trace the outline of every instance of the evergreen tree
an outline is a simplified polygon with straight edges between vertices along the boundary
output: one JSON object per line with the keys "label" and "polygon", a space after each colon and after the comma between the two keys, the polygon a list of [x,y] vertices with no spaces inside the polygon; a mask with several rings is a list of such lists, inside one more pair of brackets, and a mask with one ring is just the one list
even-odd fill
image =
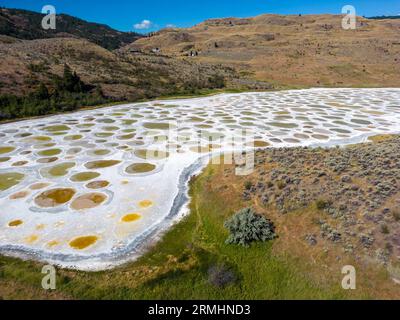
{"label": "evergreen tree", "polygon": [[46,100],[50,98],[50,95],[48,90],[46,86],[42,83],[41,82],[37,90],[35,95],[37,99],[44,100]]}

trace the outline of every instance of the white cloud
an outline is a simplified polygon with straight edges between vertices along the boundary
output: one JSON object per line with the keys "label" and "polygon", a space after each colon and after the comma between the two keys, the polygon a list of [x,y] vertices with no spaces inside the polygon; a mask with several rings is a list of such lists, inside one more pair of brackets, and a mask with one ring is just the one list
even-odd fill
{"label": "white cloud", "polygon": [[172,24],[168,24],[167,23],[166,28],[176,28],[176,25]]}
{"label": "white cloud", "polygon": [[134,29],[142,30],[151,28],[153,25],[153,24],[150,20],[146,20],[146,19],[144,20],[140,23],[138,23],[134,25]]}

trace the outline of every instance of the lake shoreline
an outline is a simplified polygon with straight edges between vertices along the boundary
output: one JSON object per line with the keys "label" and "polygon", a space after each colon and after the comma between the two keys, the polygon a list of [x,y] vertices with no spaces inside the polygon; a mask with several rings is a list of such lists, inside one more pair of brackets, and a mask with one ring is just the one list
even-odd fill
{"label": "lake shoreline", "polygon": [[[163,219],[151,225],[151,227],[138,234],[131,240],[127,241],[125,247],[118,247],[110,251],[102,249],[93,254],[89,253],[85,255],[78,252],[72,254],[63,252],[57,253],[28,248],[24,245],[6,245],[0,246],[0,251],[9,255],[15,254],[30,259],[50,262],[63,267],[91,271],[96,271],[108,269],[126,262],[134,260],[143,254],[143,250],[154,244],[159,237],[170,227],[174,217],[182,217],[180,211],[188,205],[190,199],[186,197],[189,191],[188,183],[191,176],[205,167],[206,163],[198,164],[202,162],[202,156],[197,161],[183,168],[177,180],[176,192],[171,206],[168,210],[168,214],[163,215]],[[314,148],[321,147],[333,147],[366,142],[370,136],[377,135],[381,128],[364,133],[353,131],[348,138],[334,139],[334,135],[324,142],[316,142],[312,139],[299,141],[292,146],[288,143],[282,143],[267,148],[297,147],[301,146]],[[162,100],[172,105],[177,102],[196,105],[202,107],[203,103],[208,103],[212,100],[222,100],[222,105],[231,98],[241,98],[246,99],[261,96],[265,99],[271,98],[273,93],[269,92],[264,94],[257,92],[247,92],[245,93],[222,93],[211,98],[206,97],[175,99],[177,100]],[[288,90],[288,94],[295,94],[299,96],[304,92],[311,95],[322,93],[323,98],[327,93],[339,91],[342,95],[346,92],[355,93],[353,88],[345,88],[337,89],[315,88],[309,89]],[[91,115],[91,109],[82,111],[77,111],[81,117]],[[153,100],[150,107],[165,108],[157,105],[161,100]],[[386,131],[391,134],[399,133],[393,129],[397,124],[392,127],[388,127]],[[110,112],[111,118],[114,106],[109,106],[103,111]],[[380,89],[361,89],[375,94]],[[36,125],[41,122],[36,119],[27,121]],[[58,119],[60,115],[51,115],[48,120]],[[129,104],[123,104],[121,108],[132,106]],[[141,108],[146,108],[150,105],[142,104]],[[208,157],[217,154],[209,153]],[[131,107],[139,106],[141,104],[135,104]],[[120,161],[125,163],[125,157]],[[381,89],[390,91],[392,89]],[[285,132],[290,132],[289,128]]]}

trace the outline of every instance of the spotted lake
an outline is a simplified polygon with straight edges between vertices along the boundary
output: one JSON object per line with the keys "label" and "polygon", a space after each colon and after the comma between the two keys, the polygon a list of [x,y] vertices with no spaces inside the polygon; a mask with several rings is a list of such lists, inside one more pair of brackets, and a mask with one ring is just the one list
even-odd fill
{"label": "spotted lake", "polygon": [[191,175],[199,171],[213,155],[262,147],[331,146],[365,141],[368,136],[383,133],[396,133],[400,131],[400,89],[311,89],[261,93],[225,94],[204,98],[169,101],[158,101],[122,105],[0,125],[0,253],[36,259],[83,270],[96,270],[109,268],[134,258],[141,254],[149,242],[153,241],[187,211],[187,182]]}

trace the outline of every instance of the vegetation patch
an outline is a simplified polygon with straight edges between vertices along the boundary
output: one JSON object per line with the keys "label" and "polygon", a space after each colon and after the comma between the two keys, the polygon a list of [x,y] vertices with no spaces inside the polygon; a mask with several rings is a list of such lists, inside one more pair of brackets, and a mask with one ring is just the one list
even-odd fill
{"label": "vegetation patch", "polygon": [[251,208],[247,208],[239,211],[232,217],[225,222],[224,226],[229,230],[230,234],[225,243],[232,244],[238,244],[244,246],[249,246],[250,243],[257,241],[265,242],[269,240],[273,240],[276,236],[275,232],[275,228],[272,222],[264,217],[258,214]]}
{"label": "vegetation patch", "polygon": [[[244,205],[232,191],[228,190],[231,195],[223,198],[218,190],[221,179],[218,173],[223,170],[223,165],[219,166],[210,165],[200,176],[192,180],[190,193],[192,201],[190,205],[191,213],[165,234],[161,241],[137,261],[111,270],[90,273],[70,270],[57,270],[57,289],[51,293],[61,299],[288,299],[297,298],[312,299],[344,298],[347,293],[336,286],[316,283],[298,267],[303,265],[289,257],[280,258],[272,253],[272,242],[254,242],[251,247],[234,246],[224,243],[228,234],[223,222]],[[41,270],[43,264],[0,256],[0,271],[2,275],[0,282],[0,297],[17,299],[32,297],[39,299],[49,299],[48,292],[41,288],[42,275]],[[73,239],[72,245],[78,250],[85,249],[88,244],[93,245],[94,238]],[[11,286],[22,289],[17,291],[6,290]]]}

